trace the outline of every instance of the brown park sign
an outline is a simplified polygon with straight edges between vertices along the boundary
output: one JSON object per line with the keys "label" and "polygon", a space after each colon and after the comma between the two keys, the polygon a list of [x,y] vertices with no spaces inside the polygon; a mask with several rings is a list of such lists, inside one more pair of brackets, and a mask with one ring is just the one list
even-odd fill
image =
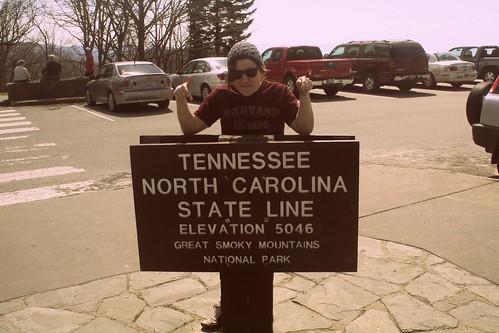
{"label": "brown park sign", "polygon": [[278,140],[266,142],[188,142],[189,137],[167,137],[157,143],[170,139],[175,143],[142,144],[130,147],[133,185],[139,251],[141,269],[147,271],[191,271],[214,272],[229,269],[248,270],[266,268],[275,272],[336,272],[357,270],[359,175],[359,142],[351,139],[332,137],[308,137],[299,141],[293,136],[289,142],[284,135]]}

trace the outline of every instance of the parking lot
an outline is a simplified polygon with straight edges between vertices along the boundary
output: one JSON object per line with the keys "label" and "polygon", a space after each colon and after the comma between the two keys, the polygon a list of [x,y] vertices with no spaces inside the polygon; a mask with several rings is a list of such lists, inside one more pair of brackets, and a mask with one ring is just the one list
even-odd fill
{"label": "parking lot", "polygon": [[[48,290],[138,269],[128,146],[138,144],[139,135],[180,134],[175,112],[175,101],[167,111],[159,110],[155,105],[126,107],[119,113],[110,113],[104,105],[88,106],[83,102],[46,105],[28,104],[0,108],[0,150],[1,154],[0,195],[1,232],[4,236],[0,242],[1,274],[6,281],[0,291],[0,300],[40,290]],[[313,91],[312,98],[316,122],[314,134],[350,134],[360,141],[360,235],[390,240],[424,248],[498,283],[499,273],[494,260],[497,250],[494,244],[499,232],[496,225],[498,208],[489,202],[498,202],[496,167],[490,164],[490,156],[472,142],[471,131],[465,117],[465,104],[471,85],[455,89],[445,84],[431,90],[417,88],[407,93],[386,87],[375,94],[364,94],[359,85],[339,92],[337,96],[328,97],[321,91]],[[204,134],[219,134],[219,125],[215,125]],[[194,109],[199,102],[190,105]]]}

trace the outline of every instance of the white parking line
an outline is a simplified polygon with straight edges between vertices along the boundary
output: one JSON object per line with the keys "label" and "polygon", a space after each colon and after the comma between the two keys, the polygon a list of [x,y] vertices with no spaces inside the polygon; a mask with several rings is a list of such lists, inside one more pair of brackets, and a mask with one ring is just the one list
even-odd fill
{"label": "white parking line", "polygon": [[29,125],[33,124],[29,121],[24,121],[22,122],[18,122],[6,123],[2,123],[0,124],[0,128],[8,127],[21,126]]}
{"label": "white parking line", "polygon": [[4,206],[13,204],[30,202],[47,199],[72,195],[94,190],[94,181],[90,181],[80,182],[64,184],[53,186],[29,189],[6,193],[0,193],[0,206]]}
{"label": "white parking line", "polygon": [[8,117],[15,116],[19,116],[22,114],[15,112],[10,112],[8,113],[0,114],[0,117]]}
{"label": "white parking line", "polygon": [[21,133],[24,132],[34,131],[38,131],[40,129],[36,127],[25,127],[23,128],[18,128],[10,129],[0,130],[0,134]]}
{"label": "white parking line", "polygon": [[86,109],[78,106],[72,105],[72,107],[73,107],[86,112],[99,117],[109,121],[114,122],[115,120],[110,118],[97,113]]}
{"label": "white parking line", "polygon": [[10,118],[0,118],[0,122],[4,122],[15,121],[25,120],[27,118],[25,117],[14,117]]}
{"label": "white parking line", "polygon": [[24,135],[22,136],[15,136],[0,138],[0,141],[11,140],[15,140],[28,138],[30,136],[28,135]]}
{"label": "white parking line", "polygon": [[85,170],[67,166],[62,166],[60,167],[55,167],[38,169],[22,171],[0,174],[0,183],[4,183],[14,181],[32,179],[44,177],[48,177],[73,173],[84,172]]}
{"label": "white parking line", "polygon": [[350,93],[345,91],[341,91],[337,94],[340,95],[346,95],[346,96],[358,99],[360,96],[360,98],[364,97],[368,98],[372,98],[387,99],[392,100],[395,98],[391,96],[385,96],[373,94],[352,93]]}
{"label": "white parking line", "polygon": [[[2,150],[6,153],[14,153],[21,152],[36,151],[49,149],[56,146],[56,144],[54,143],[41,143],[39,144],[35,144],[28,146],[18,146],[6,147],[6,148]],[[1,148],[0,152],[2,152]]]}
{"label": "white parking line", "polygon": [[13,109],[10,109],[6,110],[2,110],[1,109],[0,114],[4,113],[15,112],[15,110]]}
{"label": "white parking line", "polygon": [[51,157],[50,155],[41,155],[39,156],[33,156],[21,158],[5,159],[0,160],[0,166],[3,165],[7,165],[11,166],[21,164],[28,164],[45,159],[47,159]]}

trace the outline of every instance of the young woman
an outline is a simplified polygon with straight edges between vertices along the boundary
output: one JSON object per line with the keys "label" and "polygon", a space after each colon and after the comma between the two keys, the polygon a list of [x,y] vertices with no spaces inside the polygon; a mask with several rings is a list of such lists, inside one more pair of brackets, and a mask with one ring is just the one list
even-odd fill
{"label": "young woman", "polygon": [[[283,135],[286,124],[299,134],[307,135],[312,132],[314,124],[313,112],[309,92],[313,86],[311,80],[306,77],[300,77],[296,82],[299,93],[299,101],[284,84],[270,82],[265,80],[265,67],[260,54],[254,45],[246,42],[239,42],[232,47],[227,56],[228,72],[227,85],[216,89],[210,93],[194,113],[189,110],[187,102],[193,98],[189,91],[191,79],[176,88],[174,92],[177,106],[177,116],[183,134],[195,134],[209,127],[220,119],[222,134],[227,135]],[[243,325],[252,325],[252,319],[259,315],[258,320],[266,324],[264,328],[258,324],[259,333],[272,332],[272,302],[273,272],[263,268],[255,271],[245,272],[229,270],[220,272],[221,282],[221,304],[214,304],[215,314],[200,323],[204,327],[214,328],[220,326],[222,310],[225,318],[235,318],[245,314],[249,321]]]}

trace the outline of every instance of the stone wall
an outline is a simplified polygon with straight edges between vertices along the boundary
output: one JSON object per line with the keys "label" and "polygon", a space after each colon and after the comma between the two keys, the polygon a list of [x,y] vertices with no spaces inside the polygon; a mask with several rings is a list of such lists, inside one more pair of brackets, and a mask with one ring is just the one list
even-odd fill
{"label": "stone wall", "polygon": [[88,77],[78,77],[76,78],[72,78],[57,80],[35,81],[20,83],[7,83],[8,100],[12,103],[19,101],[51,99],[78,97],[85,97],[86,85],[90,80]]}

